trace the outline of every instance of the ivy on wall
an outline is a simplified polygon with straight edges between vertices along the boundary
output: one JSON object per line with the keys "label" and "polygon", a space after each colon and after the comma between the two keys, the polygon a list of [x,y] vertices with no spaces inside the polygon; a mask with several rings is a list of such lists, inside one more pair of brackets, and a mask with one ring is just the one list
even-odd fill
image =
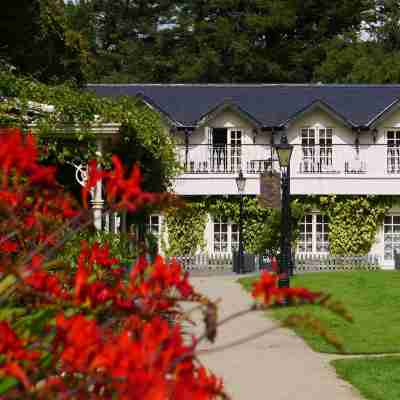
{"label": "ivy on wall", "polygon": [[[166,255],[187,255],[194,254],[198,251],[204,251],[206,245],[204,237],[208,214],[213,218],[221,218],[229,222],[239,224],[240,216],[240,198],[224,196],[196,197],[188,200],[186,207],[168,210],[164,215],[161,246]],[[278,251],[280,238],[280,210],[262,207],[255,196],[244,196],[243,223],[243,236],[245,251],[252,253],[261,254],[267,249],[275,253]],[[295,199],[292,203],[292,214],[294,218],[294,230],[296,233],[297,222],[304,214],[303,205]],[[168,240],[164,239],[167,232]]]}
{"label": "ivy on wall", "polygon": [[[393,198],[381,196],[333,196],[304,196],[293,198],[291,202],[292,220],[292,241],[295,248],[299,230],[299,223],[306,213],[316,210],[327,217],[330,228],[329,235],[331,254],[336,255],[360,255],[367,254],[375,241],[377,230],[382,221],[385,214],[393,203]],[[207,213],[213,218],[218,217],[233,223],[239,223],[240,207],[240,198],[224,196],[212,196],[208,197],[194,198],[188,200],[187,207],[176,210],[169,210],[165,219],[164,230],[168,230],[169,246],[164,243],[163,250],[169,255],[193,254],[197,251],[205,249],[204,232],[207,221]],[[281,220],[280,210],[262,207],[255,196],[244,196],[243,231],[245,250],[250,253],[261,254],[268,250],[275,254],[279,251],[280,242]]]}
{"label": "ivy on wall", "polygon": [[330,252],[334,255],[364,255],[368,253],[374,243],[379,225],[381,224],[385,214],[393,203],[392,197],[378,196],[336,196],[322,196],[310,201],[320,212],[328,217]]}
{"label": "ivy on wall", "polygon": [[[164,212],[164,221],[161,234],[161,247],[164,253],[168,256],[189,255],[193,255],[199,250],[204,250],[206,244],[204,238],[204,233],[207,221],[207,213],[203,202],[189,202],[180,208],[173,208],[169,209]],[[167,234],[167,241],[165,237]]]}

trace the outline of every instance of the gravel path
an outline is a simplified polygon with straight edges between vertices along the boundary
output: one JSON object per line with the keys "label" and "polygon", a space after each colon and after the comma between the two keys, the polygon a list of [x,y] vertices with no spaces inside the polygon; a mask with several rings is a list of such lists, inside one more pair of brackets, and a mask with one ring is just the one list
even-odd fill
{"label": "gravel path", "polygon": [[[201,358],[208,367],[218,375],[223,377],[227,391],[231,395],[233,400],[255,400],[259,399],[288,400],[361,400],[362,398],[353,387],[337,377],[326,356],[313,351],[305,344],[303,340],[285,328],[276,328],[276,323],[266,317],[260,312],[254,312],[233,320],[220,327],[217,342],[213,345],[204,344],[201,349],[205,350],[223,346],[269,328],[272,332],[236,346],[229,347],[225,350],[202,354]],[[192,277],[191,282],[199,291],[214,300],[221,298],[219,319],[246,308],[251,304],[251,298],[236,281],[238,276],[211,276],[207,277]]]}

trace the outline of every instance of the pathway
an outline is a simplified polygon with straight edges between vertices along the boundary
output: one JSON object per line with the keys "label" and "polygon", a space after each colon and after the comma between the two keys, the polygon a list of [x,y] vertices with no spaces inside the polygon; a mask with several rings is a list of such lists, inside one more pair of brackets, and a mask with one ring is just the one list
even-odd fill
{"label": "pathway", "polygon": [[[206,349],[224,345],[252,334],[271,328],[272,332],[242,344],[214,353],[204,354],[200,357],[208,367],[218,375],[223,377],[227,391],[231,395],[233,400],[256,400],[260,399],[285,400],[356,400],[363,399],[350,385],[336,377],[334,369],[330,366],[326,356],[312,351],[303,340],[285,328],[272,329],[277,325],[272,320],[268,319],[260,312],[253,312],[230,322],[220,327],[218,337],[214,345],[203,344],[202,349]],[[251,298],[236,281],[238,276],[210,276],[208,277],[192,277],[191,282],[199,291],[214,300],[221,298],[219,319],[246,308],[251,303]]]}

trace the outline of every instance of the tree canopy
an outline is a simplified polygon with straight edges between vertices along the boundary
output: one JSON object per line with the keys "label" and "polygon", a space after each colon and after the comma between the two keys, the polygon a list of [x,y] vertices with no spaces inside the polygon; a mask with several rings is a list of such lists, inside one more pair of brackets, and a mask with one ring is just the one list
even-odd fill
{"label": "tree canopy", "polygon": [[0,58],[15,66],[18,71],[30,74],[44,82],[74,80],[78,82],[246,82],[359,82],[366,83],[397,82],[400,59],[400,1],[395,0],[179,0],[40,0],[3,0],[7,3],[0,12]]}

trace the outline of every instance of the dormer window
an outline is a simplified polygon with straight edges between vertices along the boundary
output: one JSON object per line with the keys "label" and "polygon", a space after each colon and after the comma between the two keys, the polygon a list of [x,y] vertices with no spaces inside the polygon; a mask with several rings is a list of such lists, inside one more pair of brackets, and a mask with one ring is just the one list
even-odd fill
{"label": "dormer window", "polygon": [[387,151],[387,171],[389,174],[400,173],[400,129],[394,130],[388,130],[386,138],[387,139],[386,143]]}
{"label": "dormer window", "polygon": [[326,128],[310,127],[310,128],[301,128],[301,142],[303,159],[300,168],[300,172],[305,173],[317,173],[332,172],[333,168],[333,148],[332,144],[333,132],[333,128]]}

